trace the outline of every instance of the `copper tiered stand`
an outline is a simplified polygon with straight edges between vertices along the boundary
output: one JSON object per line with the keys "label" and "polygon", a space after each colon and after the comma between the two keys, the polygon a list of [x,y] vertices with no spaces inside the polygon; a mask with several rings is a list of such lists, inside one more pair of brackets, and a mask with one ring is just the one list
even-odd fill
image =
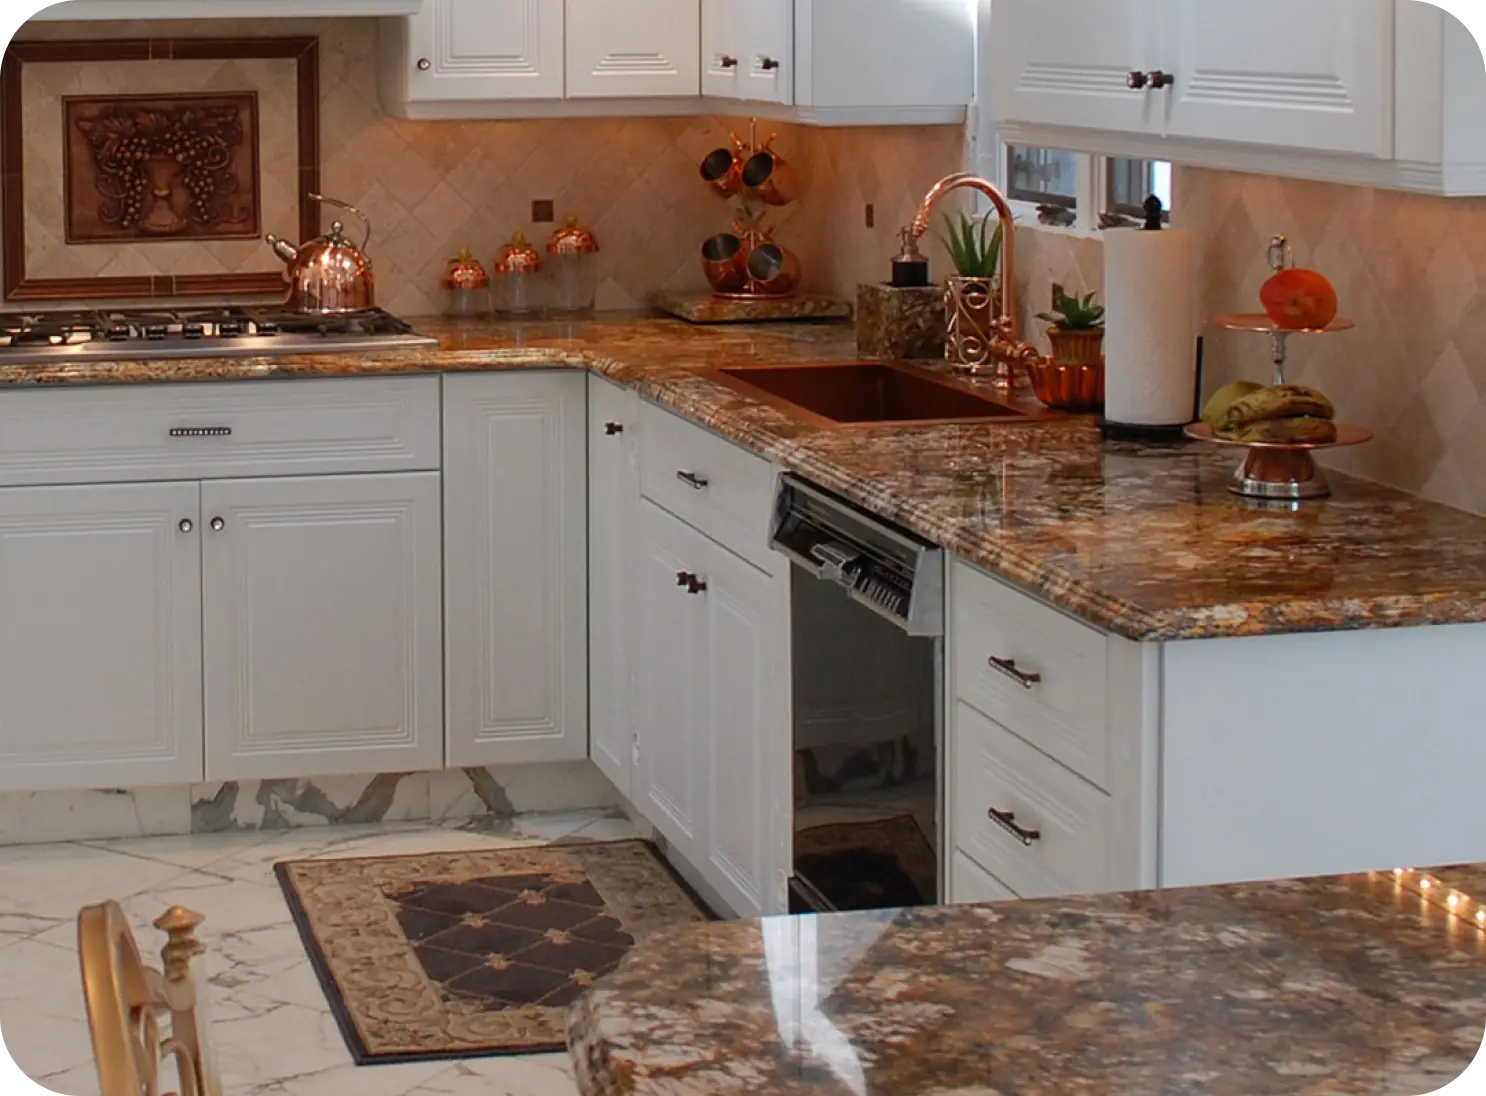
{"label": "copper tiered stand", "polygon": [[746,143],[737,133],[730,134],[732,149],[719,148],[702,160],[701,180],[715,194],[725,200],[738,199],[731,232],[711,236],[702,246],[702,267],[716,297],[728,300],[775,300],[792,297],[800,283],[801,271],[798,259],[791,251],[774,242],[774,228],[767,223],[769,208],[790,205],[798,195],[799,183],[795,168],[773,151],[774,134],[761,144],[757,140],[757,119],[752,119]]}
{"label": "copper tiered stand", "polygon": [[[1217,437],[1206,423],[1194,423],[1185,429],[1187,436],[1200,441],[1247,449],[1246,457],[1233,476],[1228,489],[1243,497],[1291,502],[1328,497],[1331,490],[1322,470],[1316,465],[1312,453],[1319,450],[1363,444],[1373,439],[1371,431],[1351,424],[1335,423],[1336,438],[1328,442],[1293,443],[1275,442],[1246,442]],[[1284,385],[1288,339],[1292,336],[1328,335],[1354,329],[1353,320],[1337,318],[1324,328],[1281,328],[1266,314],[1254,314],[1224,314],[1211,317],[1208,325],[1226,330],[1267,334],[1270,338],[1273,385]],[[1277,272],[1287,267],[1288,249],[1283,236],[1272,239],[1269,265]]]}

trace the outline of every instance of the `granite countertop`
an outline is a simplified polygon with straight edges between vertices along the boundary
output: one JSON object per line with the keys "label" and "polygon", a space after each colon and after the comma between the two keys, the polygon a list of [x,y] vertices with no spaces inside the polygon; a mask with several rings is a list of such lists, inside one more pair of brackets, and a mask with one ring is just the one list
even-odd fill
{"label": "granite countertop", "polygon": [[970,560],[1099,627],[1141,641],[1486,621],[1486,519],[1332,472],[1333,497],[1295,512],[1256,508],[1225,489],[1236,460],[1232,452],[1194,443],[1168,446],[1104,443],[1087,416],[1032,423],[827,430],[804,424],[695,374],[696,369],[752,361],[848,360],[856,356],[852,326],[840,323],[696,326],[665,317],[613,316],[578,322],[501,323],[413,319],[416,328],[441,339],[442,349],[378,355],[311,355],[277,358],[0,366],[0,385],[111,384],[570,367],[601,373]]}
{"label": "granite countertop", "polygon": [[[1384,874],[966,906],[701,924],[638,946],[616,971],[577,1003],[570,1014],[569,1043],[583,1096],[1151,1096],[1171,1094],[1422,1096],[1456,1079],[1475,1057],[1486,1031],[1486,932],[1409,881]],[[1435,872],[1448,886],[1474,895],[1484,872],[1468,867]]]}

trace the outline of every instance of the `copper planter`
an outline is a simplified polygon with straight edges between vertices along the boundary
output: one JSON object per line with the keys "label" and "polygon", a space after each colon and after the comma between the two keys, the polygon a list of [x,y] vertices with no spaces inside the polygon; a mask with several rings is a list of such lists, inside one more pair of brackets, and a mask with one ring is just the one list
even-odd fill
{"label": "copper planter", "polygon": [[1039,401],[1051,409],[1077,413],[1095,412],[1102,409],[1104,402],[1105,369],[1102,362],[1096,365],[1080,364],[1065,364],[1047,358],[1034,360],[1028,367],[1034,395]]}

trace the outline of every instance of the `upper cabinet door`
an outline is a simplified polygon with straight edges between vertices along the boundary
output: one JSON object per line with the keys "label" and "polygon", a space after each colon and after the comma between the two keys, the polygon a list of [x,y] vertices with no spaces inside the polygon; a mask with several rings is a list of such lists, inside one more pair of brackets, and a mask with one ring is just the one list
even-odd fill
{"label": "upper cabinet door", "polygon": [[700,90],[700,6],[697,0],[626,0],[622,5],[610,0],[566,0],[566,41],[567,97],[572,98],[602,98],[660,96],[696,96]]}
{"label": "upper cabinet door", "polygon": [[1167,64],[1175,76],[1174,86],[1158,94],[1169,97],[1166,131],[1169,136],[1224,140],[1262,145],[1387,157],[1392,155],[1393,109],[1394,0],[1250,0],[1243,4],[1215,4],[1208,0],[1166,0]]}
{"label": "upper cabinet door", "polygon": [[793,105],[794,51],[794,0],[726,0],[743,9],[746,26],[746,52],[739,58],[741,94],[744,99]]}
{"label": "upper cabinet door", "polygon": [[408,97],[419,100],[561,99],[564,94],[564,0],[427,0],[418,14],[408,18]]}
{"label": "upper cabinet door", "polygon": [[1129,86],[1131,74],[1154,71],[1160,64],[1161,44],[1152,32],[1146,8],[1160,0],[994,0],[989,53],[991,108],[996,121],[1111,130],[1144,131],[1155,119],[1153,96]]}
{"label": "upper cabinet door", "polygon": [[726,98],[741,98],[743,94],[743,60],[748,48],[748,23],[745,3],[738,0],[702,0],[700,16],[701,20],[701,86],[703,95]]}

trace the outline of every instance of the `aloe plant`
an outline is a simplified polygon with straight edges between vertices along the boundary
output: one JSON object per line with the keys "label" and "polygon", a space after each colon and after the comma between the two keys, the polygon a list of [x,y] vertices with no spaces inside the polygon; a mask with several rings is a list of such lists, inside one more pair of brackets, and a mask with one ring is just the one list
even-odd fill
{"label": "aloe plant", "polygon": [[995,276],[998,268],[1005,225],[998,219],[994,229],[987,238],[987,227],[991,218],[997,214],[992,210],[979,220],[961,212],[952,220],[947,214],[944,218],[946,233],[934,233],[945,248],[960,276],[990,279]]}
{"label": "aloe plant", "polygon": [[1105,307],[1093,303],[1096,294],[1092,292],[1083,297],[1060,293],[1055,301],[1054,311],[1050,313],[1039,313],[1038,318],[1055,326],[1062,331],[1086,331],[1101,328],[1104,322]]}

